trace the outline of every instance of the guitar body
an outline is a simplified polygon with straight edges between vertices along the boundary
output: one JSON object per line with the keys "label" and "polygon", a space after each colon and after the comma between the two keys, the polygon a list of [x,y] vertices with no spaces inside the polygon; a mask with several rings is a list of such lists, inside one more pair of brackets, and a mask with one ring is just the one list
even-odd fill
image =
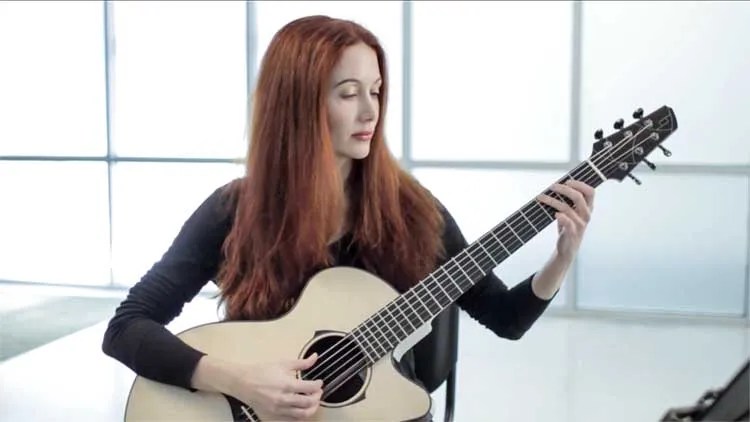
{"label": "guitar body", "polygon": [[[379,309],[398,296],[398,292],[379,278],[365,271],[348,267],[335,267],[320,272],[310,280],[293,309],[278,319],[267,321],[232,321],[211,323],[195,327],[178,334],[179,338],[196,349],[227,360],[244,363],[262,363],[301,358],[331,332],[344,334],[350,331]],[[322,421],[396,421],[417,420],[428,415],[431,405],[431,397],[423,388],[401,375],[397,370],[390,353],[384,359],[380,359],[358,377],[359,384],[349,388],[351,396],[334,403],[322,402],[313,420]],[[190,391],[137,376],[131,388],[126,407],[125,418],[126,422],[145,421],[238,421],[243,414],[238,403],[221,394]],[[256,416],[248,420],[268,421],[270,417],[253,408]]]}

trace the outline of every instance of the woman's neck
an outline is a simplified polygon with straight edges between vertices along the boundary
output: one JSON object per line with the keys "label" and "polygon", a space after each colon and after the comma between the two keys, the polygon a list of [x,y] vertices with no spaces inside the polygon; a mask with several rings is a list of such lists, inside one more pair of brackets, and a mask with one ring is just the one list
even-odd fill
{"label": "woman's neck", "polygon": [[338,156],[337,161],[338,165],[341,176],[341,179],[345,184],[351,171],[352,165],[352,159],[348,157]]}
{"label": "woman's neck", "polygon": [[354,161],[351,158],[343,156],[337,156],[337,162],[339,169],[341,178],[343,195],[342,212],[343,219],[336,234],[329,240],[329,244],[335,243],[337,241],[342,237],[350,230],[349,219],[350,197],[351,193],[349,187],[349,179]]}

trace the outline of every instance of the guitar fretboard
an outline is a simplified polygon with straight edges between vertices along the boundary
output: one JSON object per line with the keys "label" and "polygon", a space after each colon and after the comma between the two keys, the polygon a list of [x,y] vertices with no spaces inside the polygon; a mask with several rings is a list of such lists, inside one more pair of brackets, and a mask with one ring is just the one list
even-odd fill
{"label": "guitar fretboard", "polygon": [[[391,351],[401,342],[453,303],[476,283],[555,220],[556,209],[533,199],[431,273],[419,283],[374,314],[349,334],[363,350],[372,364]],[[590,161],[584,161],[556,183],[563,183],[570,179],[579,180],[595,187],[604,181],[599,172]],[[572,200],[547,189],[544,193],[573,206]]]}

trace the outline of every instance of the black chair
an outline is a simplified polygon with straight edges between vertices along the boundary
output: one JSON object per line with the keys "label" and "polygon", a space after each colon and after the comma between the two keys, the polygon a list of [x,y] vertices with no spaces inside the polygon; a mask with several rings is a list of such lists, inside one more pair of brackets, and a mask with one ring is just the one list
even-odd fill
{"label": "black chair", "polygon": [[459,332],[459,308],[454,304],[447,308],[433,319],[431,333],[414,346],[415,366],[416,375],[430,393],[436,391],[444,382],[446,383],[445,422],[452,422],[455,408],[455,390]]}

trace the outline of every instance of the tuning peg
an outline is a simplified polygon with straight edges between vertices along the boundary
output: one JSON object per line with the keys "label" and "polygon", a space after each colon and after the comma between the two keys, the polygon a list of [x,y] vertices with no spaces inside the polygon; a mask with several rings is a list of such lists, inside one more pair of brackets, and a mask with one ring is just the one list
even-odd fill
{"label": "tuning peg", "polygon": [[661,145],[657,145],[662,151],[663,153],[666,157],[669,157],[673,154],[672,153]]}
{"label": "tuning peg", "polygon": [[603,130],[601,129],[597,129],[595,133],[595,138],[598,140],[602,139],[603,135]]}
{"label": "tuning peg", "polygon": [[641,185],[642,184],[641,181],[631,174],[629,173],[626,175],[633,180],[637,185]]}
{"label": "tuning peg", "polygon": [[642,161],[652,170],[655,170],[656,168],[656,166],[651,162],[644,158]]}
{"label": "tuning peg", "polygon": [[643,117],[643,114],[644,112],[642,108],[639,108],[634,111],[632,116],[633,116],[634,119],[639,119]]}
{"label": "tuning peg", "polygon": [[624,124],[624,122],[622,118],[619,118],[614,124],[614,128],[618,130],[622,128]]}

